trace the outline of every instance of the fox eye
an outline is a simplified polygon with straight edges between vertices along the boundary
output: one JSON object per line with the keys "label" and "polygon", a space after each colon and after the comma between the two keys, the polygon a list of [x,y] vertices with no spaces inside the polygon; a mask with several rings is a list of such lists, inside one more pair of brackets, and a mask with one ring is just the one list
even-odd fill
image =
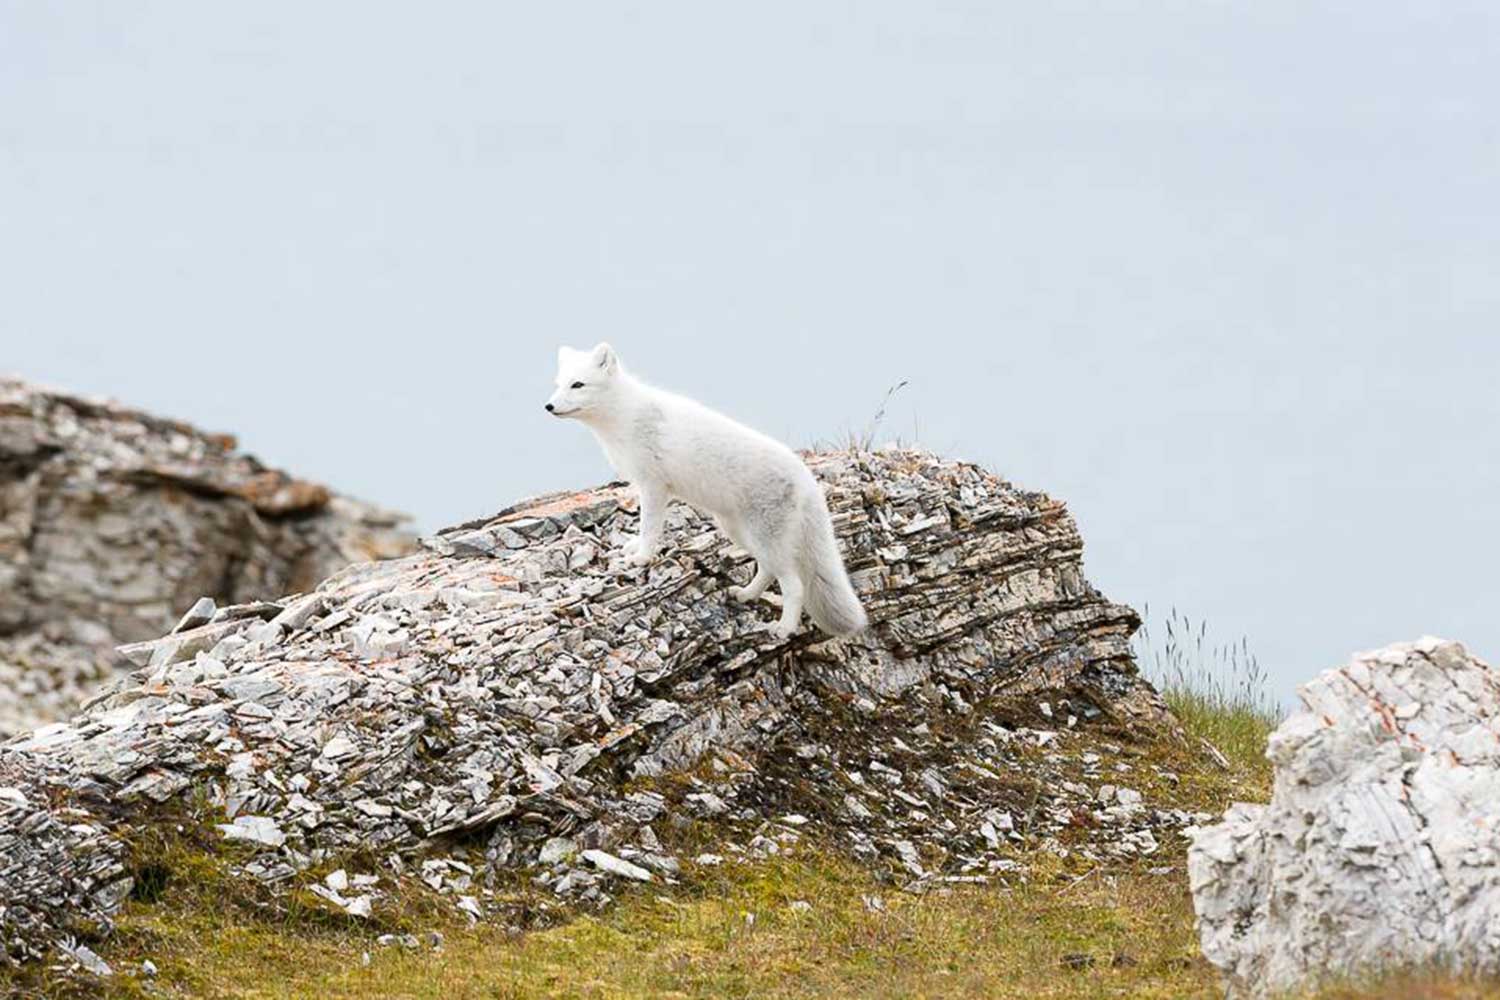
{"label": "fox eye", "polygon": [[580,381],[576,381],[569,387],[572,389],[580,389],[585,387],[585,383]]}

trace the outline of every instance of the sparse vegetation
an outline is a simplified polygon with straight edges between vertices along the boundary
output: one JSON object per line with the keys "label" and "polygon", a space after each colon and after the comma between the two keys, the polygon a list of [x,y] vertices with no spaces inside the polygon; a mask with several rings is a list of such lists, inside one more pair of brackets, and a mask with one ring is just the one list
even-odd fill
{"label": "sparse vegetation", "polygon": [[1205,740],[1231,760],[1269,781],[1270,767],[1264,756],[1267,737],[1284,716],[1284,710],[1270,690],[1267,676],[1245,638],[1223,644],[1210,641],[1206,620],[1195,622],[1173,607],[1159,623],[1153,623],[1149,603],[1142,612],[1143,625],[1135,636],[1136,658],[1143,672],[1155,684],[1190,736]]}
{"label": "sparse vegetation", "polygon": [[[602,915],[582,916],[560,927],[520,934],[492,925],[441,925],[443,948],[377,946],[373,932],[290,913],[256,915],[211,891],[191,891],[169,910],[132,903],[112,957],[120,973],[98,990],[81,981],[43,976],[29,984],[54,996],[373,997],[429,998],[496,997],[1104,997],[1211,996],[1214,976],[1195,952],[1185,892],[1179,878],[1128,872],[1083,879],[1040,876],[1008,891],[966,887],[926,898],[901,894],[834,853],[810,852],[801,856],[705,872],[690,892],[635,891]],[[162,970],[154,983],[133,974],[148,954]]]}
{"label": "sparse vegetation", "polygon": [[[855,452],[868,452],[875,447],[876,437],[885,418],[890,403],[895,396],[909,384],[909,380],[903,379],[888,387],[871,418],[861,430],[850,429],[832,447]],[[820,451],[826,446],[822,443],[815,443],[814,448]],[[916,436],[915,423],[912,436]],[[897,443],[902,444],[898,434]]]}

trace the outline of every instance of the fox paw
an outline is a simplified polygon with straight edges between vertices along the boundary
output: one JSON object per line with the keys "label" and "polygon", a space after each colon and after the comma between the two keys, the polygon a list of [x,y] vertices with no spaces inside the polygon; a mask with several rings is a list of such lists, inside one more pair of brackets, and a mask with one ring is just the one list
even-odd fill
{"label": "fox paw", "polygon": [[795,635],[799,628],[795,625],[789,626],[781,622],[779,622],[769,627],[769,633],[771,637],[778,641],[784,641]]}
{"label": "fox paw", "polygon": [[629,564],[636,566],[643,566],[651,562],[655,555],[654,551],[645,551],[638,539],[633,539],[622,545],[622,553]]}
{"label": "fox paw", "polygon": [[742,603],[748,603],[756,600],[759,595],[753,594],[749,587],[730,587],[729,592],[731,597],[734,601]]}

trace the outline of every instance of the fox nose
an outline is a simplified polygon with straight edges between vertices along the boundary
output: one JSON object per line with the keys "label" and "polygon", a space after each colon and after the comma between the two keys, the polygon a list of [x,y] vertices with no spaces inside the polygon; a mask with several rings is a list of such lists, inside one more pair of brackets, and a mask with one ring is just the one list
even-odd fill
{"label": "fox nose", "polygon": [[551,402],[544,405],[547,412],[554,412],[554,406]]}

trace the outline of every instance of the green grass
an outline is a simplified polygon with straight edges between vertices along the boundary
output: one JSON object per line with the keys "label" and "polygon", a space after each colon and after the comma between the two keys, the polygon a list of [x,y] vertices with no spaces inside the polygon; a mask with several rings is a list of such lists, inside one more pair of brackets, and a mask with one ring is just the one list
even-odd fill
{"label": "green grass", "polygon": [[1210,642],[1206,621],[1194,622],[1173,608],[1159,624],[1153,625],[1148,604],[1143,613],[1143,623],[1134,640],[1137,660],[1146,676],[1155,684],[1191,739],[1205,740],[1229,760],[1261,776],[1268,786],[1271,766],[1265,759],[1266,738],[1286,714],[1270,691],[1267,676],[1245,639],[1221,644]]}
{"label": "green grass", "polygon": [[[796,856],[705,871],[688,890],[634,890],[602,915],[584,915],[553,928],[518,934],[491,923],[471,927],[429,911],[424,929],[440,928],[445,937],[442,950],[376,946],[375,930],[305,912],[250,905],[211,871],[194,870],[202,882],[183,891],[167,905],[133,903],[122,918],[119,939],[103,951],[119,972],[109,983],[96,984],[44,972],[16,985],[51,996],[282,998],[337,997],[465,998],[470,997],[710,998],[731,997],[1185,997],[1214,995],[1214,974],[1196,954],[1189,901],[1180,877],[1125,870],[1083,879],[1048,870],[1040,858],[1035,878],[1013,888],[971,887],[920,897],[895,891],[835,852],[809,849]],[[146,956],[160,966],[160,976],[148,981],[135,974]]]}
{"label": "green grass", "polygon": [[[242,1000],[385,997],[430,1000],[551,997],[606,998],[887,998],[1207,998],[1221,995],[1216,972],[1199,956],[1179,848],[1151,861],[1163,874],[1133,865],[1078,875],[1042,855],[1031,858],[1032,877],[1011,887],[964,887],[917,897],[894,890],[834,851],[808,848],[797,855],[697,872],[687,887],[633,889],[603,914],[582,915],[554,927],[519,934],[499,922],[468,926],[426,899],[394,923],[373,927],[272,901],[227,875],[223,859],[193,855],[171,892],[156,903],[133,902],[121,919],[119,937],[103,950],[118,972],[102,984],[36,968],[11,981],[17,996],[159,998],[208,997]],[[1497,995],[1493,984],[1448,977],[1405,976],[1317,993],[1317,1000],[1366,1000],[1401,997],[1459,1000]],[[441,930],[442,948],[377,946],[376,935],[403,922],[414,931]],[[148,956],[161,968],[157,979],[141,979],[138,963]]]}

